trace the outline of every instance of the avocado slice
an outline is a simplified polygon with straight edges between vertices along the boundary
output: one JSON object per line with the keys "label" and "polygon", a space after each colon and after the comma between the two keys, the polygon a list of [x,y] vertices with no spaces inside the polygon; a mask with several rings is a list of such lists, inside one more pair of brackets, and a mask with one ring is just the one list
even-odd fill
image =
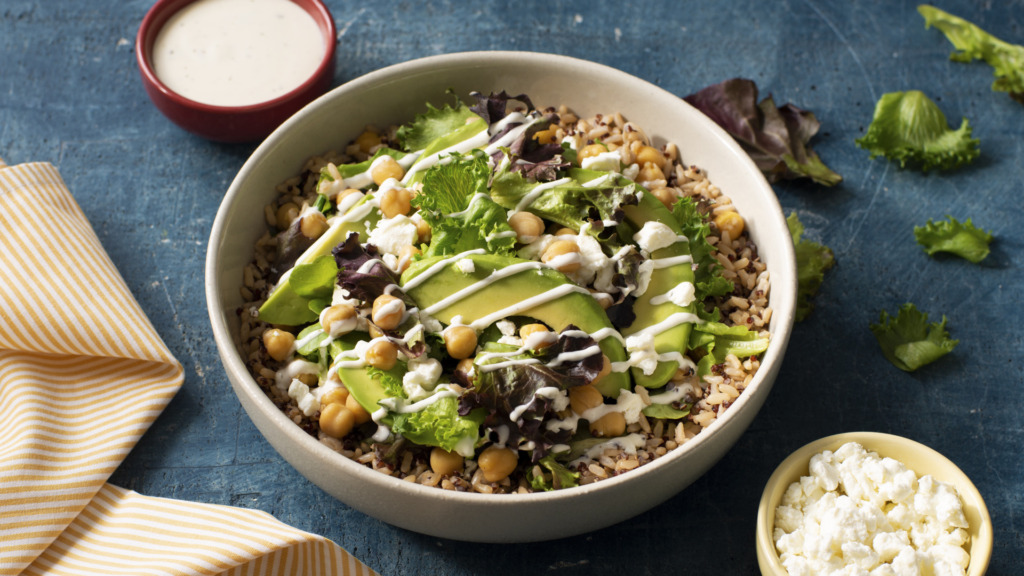
{"label": "avocado slice", "polygon": [[[372,195],[368,193],[341,217],[335,217],[329,229],[298,257],[295,265],[308,263],[323,255],[330,254],[332,249],[347,238],[349,233],[356,232],[363,238],[367,237],[368,227],[380,219],[381,215]],[[272,324],[292,326],[304,325],[318,320],[318,314],[309,308],[310,299],[298,294],[289,282],[290,270],[282,276],[277,285],[259,310],[259,316],[262,321]]]}
{"label": "avocado slice", "polygon": [[[403,289],[420,307],[442,323],[449,324],[457,315],[465,325],[480,321],[489,323],[508,316],[526,316],[545,323],[554,330],[561,331],[570,325],[592,334],[604,329],[615,331],[602,307],[590,294],[573,289],[573,282],[556,270],[536,266],[532,261],[490,254],[469,254],[459,257],[434,257],[415,262],[402,276]],[[597,383],[596,387],[606,396],[617,397],[619,389],[629,387],[629,376],[624,372],[612,372]],[[626,360],[626,353],[620,341],[613,334],[598,341],[603,353],[614,363]],[[560,296],[533,304],[528,299],[540,296],[551,290],[561,290]],[[490,283],[455,299],[449,298],[489,277]],[[473,262],[473,271],[468,273],[461,271],[455,263],[464,258]],[[431,275],[418,280],[428,269]]]}

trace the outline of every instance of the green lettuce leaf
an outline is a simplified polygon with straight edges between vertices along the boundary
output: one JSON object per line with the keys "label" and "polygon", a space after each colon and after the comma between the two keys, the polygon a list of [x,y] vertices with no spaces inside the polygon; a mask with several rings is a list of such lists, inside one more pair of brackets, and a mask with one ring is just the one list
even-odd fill
{"label": "green lettuce leaf", "polygon": [[546,474],[536,474],[533,468],[528,471],[527,478],[532,487],[536,490],[550,491],[573,487],[578,485],[579,473],[573,472],[555,459],[553,455],[547,455],[538,462],[538,465],[549,472],[550,477]]}
{"label": "green lettuce leaf", "polygon": [[770,339],[760,336],[743,325],[729,326],[719,322],[704,322],[694,324],[689,340],[688,349],[696,351],[704,351],[705,355],[698,360],[697,375],[699,379],[710,373],[714,365],[723,363],[728,355],[732,354],[739,358],[746,358],[760,354],[767,350]]}
{"label": "green lettuce leaf", "polygon": [[932,255],[938,252],[952,253],[975,263],[981,262],[990,252],[989,245],[993,238],[991,234],[975,227],[969,217],[963,224],[947,214],[947,221],[933,222],[930,218],[924,227],[914,227],[914,234],[917,241],[924,249],[927,254]]}
{"label": "green lettuce leaf", "polygon": [[705,88],[684,98],[727,131],[749,155],[770,182],[786,179],[808,178],[819,184],[832,186],[842,181],[842,177],[827,167],[807,144],[821,127],[814,114],[790,104],[778,108],[770,95],[758,103],[758,90],[753,80],[734,78]]}
{"label": "green lettuce leaf", "polygon": [[995,78],[992,90],[1006,92],[1018,102],[1024,103],[1024,46],[1007,43],[991,35],[972,23],[929,5],[920,5],[917,10],[924,17],[926,28],[934,27],[941,30],[958,51],[951,54],[951,60],[959,62],[969,62],[976,59],[984,61],[992,67]]}
{"label": "green lettuce leaf", "polygon": [[684,236],[688,237],[691,254],[696,267],[694,271],[695,279],[695,296],[698,303],[709,297],[720,296],[731,293],[734,288],[733,283],[722,276],[723,266],[711,255],[715,248],[709,244],[706,239],[710,232],[710,227],[691,198],[685,197],[677,201],[671,212],[681,228]]}
{"label": "green lettuce leaf", "polygon": [[787,224],[793,239],[796,257],[798,283],[796,321],[803,321],[814,309],[813,298],[817,293],[824,279],[824,273],[835,265],[833,251],[826,246],[807,240],[801,239],[804,228],[797,215],[794,211],[787,219]]}
{"label": "green lettuce leaf", "polygon": [[676,408],[668,404],[652,404],[645,407],[641,412],[646,416],[650,418],[656,418],[673,420],[677,420],[685,417],[690,414],[691,405],[685,405],[682,409]]}
{"label": "green lettuce leaf", "polygon": [[913,303],[907,303],[900,308],[896,317],[890,316],[884,309],[880,315],[880,324],[870,324],[870,329],[874,334],[886,358],[899,369],[910,372],[935,361],[953,350],[959,341],[951,339],[945,327],[947,321],[944,315],[941,322],[927,324],[928,315],[919,311]]}
{"label": "green lettuce leaf", "polygon": [[489,253],[508,255],[513,253],[516,238],[513,230],[508,224],[506,211],[488,196],[488,181],[491,172],[485,156],[480,153],[469,156],[454,155],[450,162],[436,165],[428,170],[423,179],[423,192],[413,197],[413,204],[431,227],[431,242],[424,254],[428,257],[453,254],[484,247]]}
{"label": "green lettuce leaf", "polygon": [[392,397],[407,398],[402,382],[403,377],[407,370],[407,363],[399,360],[394,367],[389,370],[384,370],[371,366],[366,367],[367,373],[382,386],[388,395]]}
{"label": "green lettuce leaf", "polygon": [[420,445],[437,446],[449,452],[453,451],[461,444],[475,445],[479,438],[479,429],[487,412],[482,409],[474,410],[464,416],[459,414],[459,400],[453,396],[446,396],[431,403],[424,409],[416,412],[395,414],[392,424],[392,431]]}
{"label": "green lettuce leaf", "polygon": [[946,117],[935,103],[922,92],[914,91],[885,93],[876,104],[873,119],[865,135],[856,140],[857,145],[869,151],[871,158],[881,156],[900,163],[901,167],[911,166],[926,171],[933,168],[948,170],[970,163],[979,156],[978,140],[971,138],[972,130],[967,119],[963,119],[959,129],[954,130],[949,127]]}
{"label": "green lettuce leaf", "polygon": [[455,105],[446,105],[439,109],[427,103],[427,111],[416,116],[412,122],[402,126],[397,130],[396,137],[402,147],[407,151],[417,151],[426,149],[431,143],[443,138],[463,127],[471,120],[479,118],[476,114],[460,101],[456,100]]}

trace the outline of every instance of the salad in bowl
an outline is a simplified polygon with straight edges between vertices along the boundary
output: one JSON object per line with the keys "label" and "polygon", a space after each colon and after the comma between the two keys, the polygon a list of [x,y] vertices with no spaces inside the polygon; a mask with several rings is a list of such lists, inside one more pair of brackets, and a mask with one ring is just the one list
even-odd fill
{"label": "salad in bowl", "polygon": [[372,469],[424,485],[464,492],[507,493],[560,490],[611,478],[655,460],[696,437],[741,396],[771,344],[770,277],[740,213],[699,167],[685,165],[674,143],[655,146],[643,130],[614,111],[582,119],[565,106],[537,108],[527,94],[473,93],[468,101],[431,106],[407,124],[381,129],[370,125],[342,150],[310,157],[302,173],[282,183],[265,213],[269,227],[244,275],[241,335],[249,370],[262,389],[293,422],[328,447]]}

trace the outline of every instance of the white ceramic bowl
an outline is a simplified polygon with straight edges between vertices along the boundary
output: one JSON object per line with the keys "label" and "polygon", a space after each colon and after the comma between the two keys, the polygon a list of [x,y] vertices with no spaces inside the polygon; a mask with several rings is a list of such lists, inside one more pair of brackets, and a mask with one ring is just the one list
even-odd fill
{"label": "white ceramic bowl", "polygon": [[[774,193],[755,166],[727,133],[678,97],[633,76],[605,66],[562,56],[516,52],[474,52],[431,57],[385,68],[346,83],[305,107],[266,139],[241,169],[223,200],[212,229],[206,265],[207,298],[214,335],[229,379],[249,416],[274,448],[304,476],[351,507],[396,526],[439,537],[481,542],[519,542],[552,539],[592,531],[635,516],[673,496],[703,474],[725,454],[752,422],[776,378],[792,328],[796,288],[795,264],[791,237]],[[537,106],[567,104],[583,116],[617,111],[646,130],[657,145],[669,140],[676,142],[686,163],[700,165],[737,206],[771,273],[772,341],[754,381],[726,413],[699,436],[667,456],[613,479],[562,491],[511,495],[488,495],[447,491],[409,483],[375,472],[338,455],[296,426],[267,398],[250,375],[238,350],[238,310],[243,268],[252,257],[254,241],[265,231],[263,206],[274,197],[276,184],[299,172],[306,157],[343,146],[371,122],[381,126],[410,121],[429,101],[438,107],[451,101],[447,88],[466,99],[469,91],[527,93]]]}
{"label": "white ceramic bowl", "polygon": [[955,464],[940,453],[915,441],[899,436],[873,432],[849,432],[826,437],[805,445],[786,458],[777,468],[766,485],[759,505],[756,533],[757,558],[763,576],[789,576],[787,571],[780,560],[773,540],[775,511],[790,484],[809,474],[809,465],[811,457],[826,450],[834,451],[849,442],[857,442],[869,451],[900,461],[920,477],[927,474],[938,480],[952,485],[960,495],[969,527],[970,542],[967,547],[971,558],[966,574],[970,576],[984,576],[990,562],[993,543],[993,527],[987,508],[979,492],[972,482]]}

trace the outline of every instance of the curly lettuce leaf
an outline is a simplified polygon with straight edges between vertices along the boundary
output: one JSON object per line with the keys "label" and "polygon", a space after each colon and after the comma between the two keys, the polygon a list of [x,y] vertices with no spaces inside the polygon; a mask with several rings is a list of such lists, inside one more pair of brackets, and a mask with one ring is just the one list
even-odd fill
{"label": "curly lettuce leaf", "polygon": [[935,361],[952,351],[958,345],[958,340],[952,340],[945,327],[947,321],[945,315],[940,322],[928,324],[928,315],[919,311],[913,303],[906,303],[900,308],[896,317],[890,316],[884,309],[880,315],[880,323],[869,325],[878,342],[884,355],[893,365],[902,370],[910,372]]}
{"label": "curly lettuce leaf", "polygon": [[807,144],[821,126],[814,114],[788,103],[778,108],[770,95],[758,103],[758,90],[753,80],[734,78],[705,88],[683,99],[697,108],[729,133],[751,157],[770,182],[807,178],[826,186],[833,186],[842,181],[842,177],[827,167]]}
{"label": "curly lettuce leaf", "polygon": [[547,470],[547,473],[537,474],[532,467],[527,473],[527,479],[531,486],[536,490],[546,491],[557,490],[577,486],[580,473],[571,471],[571,470],[556,460],[551,454],[543,458],[538,462],[537,466]]}
{"label": "curly lettuce leaf", "polygon": [[989,245],[993,239],[992,234],[975,227],[969,217],[963,224],[948,214],[946,221],[933,222],[930,218],[924,227],[914,227],[914,234],[917,241],[929,256],[942,251],[953,254],[978,264],[987,257],[990,252]]}
{"label": "curly lettuce leaf", "polygon": [[933,26],[943,32],[948,39],[958,51],[951,54],[950,59],[959,62],[969,62],[976,59],[982,60],[992,67],[995,79],[991,87],[995,91],[1007,92],[1015,100],[1024,104],[1024,46],[1010,44],[995,37],[970,22],[929,5],[920,5],[917,10],[924,17],[926,29]]}
{"label": "curly lettuce leaf", "polygon": [[804,228],[796,213],[792,212],[787,219],[787,224],[794,243],[796,257],[798,286],[797,299],[796,321],[803,321],[813,310],[814,306],[813,299],[824,280],[824,273],[833,267],[835,263],[833,251],[828,247],[802,238]]}
{"label": "curly lettuce leaf", "polygon": [[486,96],[478,92],[473,92],[469,95],[476,100],[476,103],[468,108],[482,118],[489,126],[503,119],[510,113],[509,106],[510,102],[518,102],[526,106],[524,111],[528,112],[535,109],[529,97],[525,94],[511,96],[504,90],[499,93],[492,93]]}
{"label": "curly lettuce leaf", "polygon": [[446,105],[439,109],[427,103],[427,111],[416,116],[411,123],[401,126],[396,133],[396,137],[401,146],[407,151],[417,151],[426,149],[431,143],[439,140],[465,126],[467,121],[476,117],[473,111],[457,99],[454,106]]}
{"label": "curly lettuce leaf", "polygon": [[688,237],[691,254],[696,267],[694,271],[695,279],[695,295],[698,302],[710,297],[720,296],[731,293],[734,289],[733,283],[722,276],[723,266],[712,255],[714,248],[705,240],[710,233],[710,226],[692,199],[687,196],[678,200],[673,208],[672,213],[682,230],[684,236]]}
{"label": "curly lettuce leaf", "polygon": [[391,397],[407,398],[407,394],[403,386],[402,380],[404,375],[407,371],[407,363],[399,360],[391,370],[385,370],[371,366],[367,366],[366,370],[370,377],[378,382]]}
{"label": "curly lettuce leaf", "polygon": [[972,130],[967,119],[963,118],[960,128],[956,130],[950,129],[945,116],[936,104],[921,91],[887,92],[877,102],[872,121],[865,135],[855,141],[857,145],[870,152],[870,157],[882,156],[899,163],[901,167],[911,166],[926,171],[931,169],[948,170],[970,163],[979,156],[979,140],[971,138]]}
{"label": "curly lettuce leaf", "polygon": [[439,164],[429,169],[423,179],[423,192],[413,197],[413,204],[431,227],[431,243],[424,253],[426,257],[454,254],[483,247],[491,254],[511,254],[515,246],[515,233],[508,224],[506,211],[491,199],[488,193],[488,182],[491,172],[485,156],[481,153],[468,156],[454,155],[450,162]]}
{"label": "curly lettuce leaf", "polygon": [[455,396],[445,396],[431,403],[422,410],[408,413],[395,413],[391,428],[393,432],[417,444],[428,446],[437,446],[447,451],[451,452],[462,446],[474,446],[479,439],[479,431],[486,412],[482,410],[474,410],[464,415],[459,414],[459,402]]}

